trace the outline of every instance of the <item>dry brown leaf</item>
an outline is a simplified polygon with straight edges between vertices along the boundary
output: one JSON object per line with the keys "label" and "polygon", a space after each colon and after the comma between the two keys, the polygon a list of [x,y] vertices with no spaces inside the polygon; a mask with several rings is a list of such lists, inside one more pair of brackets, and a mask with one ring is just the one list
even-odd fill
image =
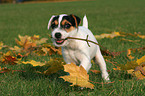
{"label": "dry brown leaf", "polygon": [[[128,63],[125,65],[121,67],[124,69],[125,67],[128,67],[128,68],[126,68],[127,69],[128,74],[131,74],[139,79],[145,79],[145,56],[141,57],[140,59],[137,59],[135,62],[134,61],[132,63],[131,62],[130,63]],[[130,69],[129,69],[130,68]]]}
{"label": "dry brown leaf", "polygon": [[141,72],[145,71],[145,67],[142,68],[143,71],[141,71],[139,70],[134,72],[134,73],[137,78],[143,80],[141,79],[145,79],[145,75]]}
{"label": "dry brown leaf", "polygon": [[135,67],[139,66],[138,65],[135,60],[133,61],[129,61],[131,62],[127,61],[127,62],[124,66],[124,64],[118,64],[118,65],[122,70],[126,70],[135,69]]}
{"label": "dry brown leaf", "polygon": [[145,68],[141,66],[137,66],[134,71],[137,72],[135,71],[140,71],[145,77],[145,70],[142,68]]}
{"label": "dry brown leaf", "polygon": [[46,64],[46,66],[50,66],[49,67],[45,72],[44,70],[43,74],[48,75],[58,72],[59,70],[63,70],[63,65],[65,64],[62,60],[61,58],[51,58]]}
{"label": "dry brown leaf", "polygon": [[5,67],[3,68],[0,67],[0,73],[4,73],[12,71],[11,70]]}

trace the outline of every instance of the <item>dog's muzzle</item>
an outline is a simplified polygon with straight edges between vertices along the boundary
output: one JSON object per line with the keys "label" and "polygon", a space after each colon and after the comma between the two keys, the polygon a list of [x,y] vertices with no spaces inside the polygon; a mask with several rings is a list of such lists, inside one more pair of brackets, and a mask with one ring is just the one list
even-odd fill
{"label": "dog's muzzle", "polygon": [[56,37],[55,41],[57,45],[58,44],[59,46],[59,44],[63,44],[66,39],[60,39],[62,38],[62,34],[60,32],[56,32],[58,33],[55,33],[55,39]]}

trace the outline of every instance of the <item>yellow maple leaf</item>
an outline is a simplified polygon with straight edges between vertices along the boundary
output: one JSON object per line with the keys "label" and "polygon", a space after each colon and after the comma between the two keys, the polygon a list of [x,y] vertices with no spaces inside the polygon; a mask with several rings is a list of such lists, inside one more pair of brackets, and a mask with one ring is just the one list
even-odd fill
{"label": "yellow maple leaf", "polygon": [[26,35],[27,36],[23,36],[19,35],[18,36],[20,40],[20,41],[17,39],[15,39],[16,43],[21,46],[23,46],[29,43],[30,43],[31,39],[31,37]]}
{"label": "yellow maple leaf", "polygon": [[143,63],[144,61],[145,63],[145,55],[139,59],[138,58],[136,62],[139,64],[137,65],[139,65]]}
{"label": "yellow maple leaf", "polygon": [[24,62],[26,61],[22,61],[23,64],[30,64],[34,66],[44,66],[45,64],[46,63],[37,62],[33,60],[28,61]]}
{"label": "yellow maple leaf", "polygon": [[76,86],[84,87],[92,89],[94,89],[94,85],[89,82],[89,75],[88,75],[86,70],[81,66],[80,67],[75,65],[76,64],[70,63],[72,64],[68,64],[64,65],[64,71],[69,73],[71,75],[65,76],[61,76],[59,77],[64,79],[64,80],[69,82],[73,84],[70,86],[78,85]]}
{"label": "yellow maple leaf", "polygon": [[118,32],[113,32],[110,34],[106,34],[104,33],[100,35],[95,35],[95,38],[100,39],[107,38],[111,38],[111,39],[118,36],[123,36]]}

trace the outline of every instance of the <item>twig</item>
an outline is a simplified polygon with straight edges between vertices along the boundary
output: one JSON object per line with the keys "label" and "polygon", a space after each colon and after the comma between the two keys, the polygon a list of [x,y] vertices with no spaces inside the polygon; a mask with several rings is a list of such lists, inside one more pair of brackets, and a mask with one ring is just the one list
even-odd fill
{"label": "twig", "polygon": [[106,59],[104,60],[106,61],[117,67],[119,67],[113,63],[118,63],[116,62],[112,62]]}
{"label": "twig", "polygon": [[86,38],[86,39],[79,38],[73,37],[67,37],[67,39],[74,39],[79,40],[86,41],[89,47],[90,47],[89,42],[93,43],[100,46],[99,44],[93,41],[89,40],[88,39],[88,34]]}
{"label": "twig", "polygon": [[[90,47],[89,42],[93,43],[97,45],[98,45],[105,50],[108,50],[106,48],[96,42],[89,40],[88,39],[88,34],[86,38],[86,39],[79,38],[75,37],[68,37],[65,39],[74,39],[79,40],[86,41],[89,47]],[[112,52],[107,51],[110,53]]]}
{"label": "twig", "polygon": [[113,56],[114,57],[116,55],[112,54],[113,52],[108,51],[106,48],[96,42],[89,40],[88,39],[88,34],[86,38],[86,39],[79,38],[73,37],[67,37],[66,40],[68,39],[72,39],[79,40],[86,41],[89,47],[90,47],[89,42],[93,43],[94,44],[98,45],[105,50],[106,50],[106,51],[108,54]]}
{"label": "twig", "polygon": [[111,95],[115,90],[114,88],[112,92],[111,90],[111,93],[108,95]]}
{"label": "twig", "polygon": [[[93,43],[100,46],[102,49],[103,47],[103,51],[104,49],[106,54],[107,53],[109,55],[110,55],[114,57],[119,55],[124,52],[127,52],[127,50],[123,51],[115,52],[111,52],[109,51],[104,47],[96,42],[89,40],[88,41],[88,36],[87,34],[86,39],[79,38],[75,37],[68,37],[64,40],[71,39],[79,40],[86,41],[88,46],[90,47],[89,42]],[[132,48],[132,50],[145,50],[145,47],[141,47],[139,48]],[[49,37],[52,38],[52,36],[48,34]],[[129,35],[130,35],[130,34],[129,33]]]}

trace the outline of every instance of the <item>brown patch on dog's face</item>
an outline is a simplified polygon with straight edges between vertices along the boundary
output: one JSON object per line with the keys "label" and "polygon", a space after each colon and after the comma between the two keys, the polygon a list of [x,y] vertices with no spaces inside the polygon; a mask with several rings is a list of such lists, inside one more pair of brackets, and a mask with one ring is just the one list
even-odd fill
{"label": "brown patch on dog's face", "polygon": [[55,16],[57,17],[54,17],[51,23],[51,29],[54,30],[57,26],[58,28],[58,20],[59,16]]}
{"label": "brown patch on dog's face", "polygon": [[62,29],[66,31],[66,32],[70,32],[75,29],[78,28],[78,24],[79,25],[81,20],[80,19],[80,18],[76,16],[71,14],[72,15],[65,16],[64,15],[62,19],[60,23],[59,21],[60,17],[59,19],[60,16],[59,15],[54,17],[52,20],[51,25],[52,32],[55,28],[60,27],[60,29]]}
{"label": "brown patch on dog's face", "polygon": [[51,24],[51,28],[53,31],[55,27],[56,28],[58,25],[58,20],[56,20],[52,22]]}
{"label": "brown patch on dog's face", "polygon": [[73,27],[72,24],[70,22],[65,19],[61,22],[61,27],[65,30],[67,31],[65,32],[69,32],[75,29],[74,25]]}

